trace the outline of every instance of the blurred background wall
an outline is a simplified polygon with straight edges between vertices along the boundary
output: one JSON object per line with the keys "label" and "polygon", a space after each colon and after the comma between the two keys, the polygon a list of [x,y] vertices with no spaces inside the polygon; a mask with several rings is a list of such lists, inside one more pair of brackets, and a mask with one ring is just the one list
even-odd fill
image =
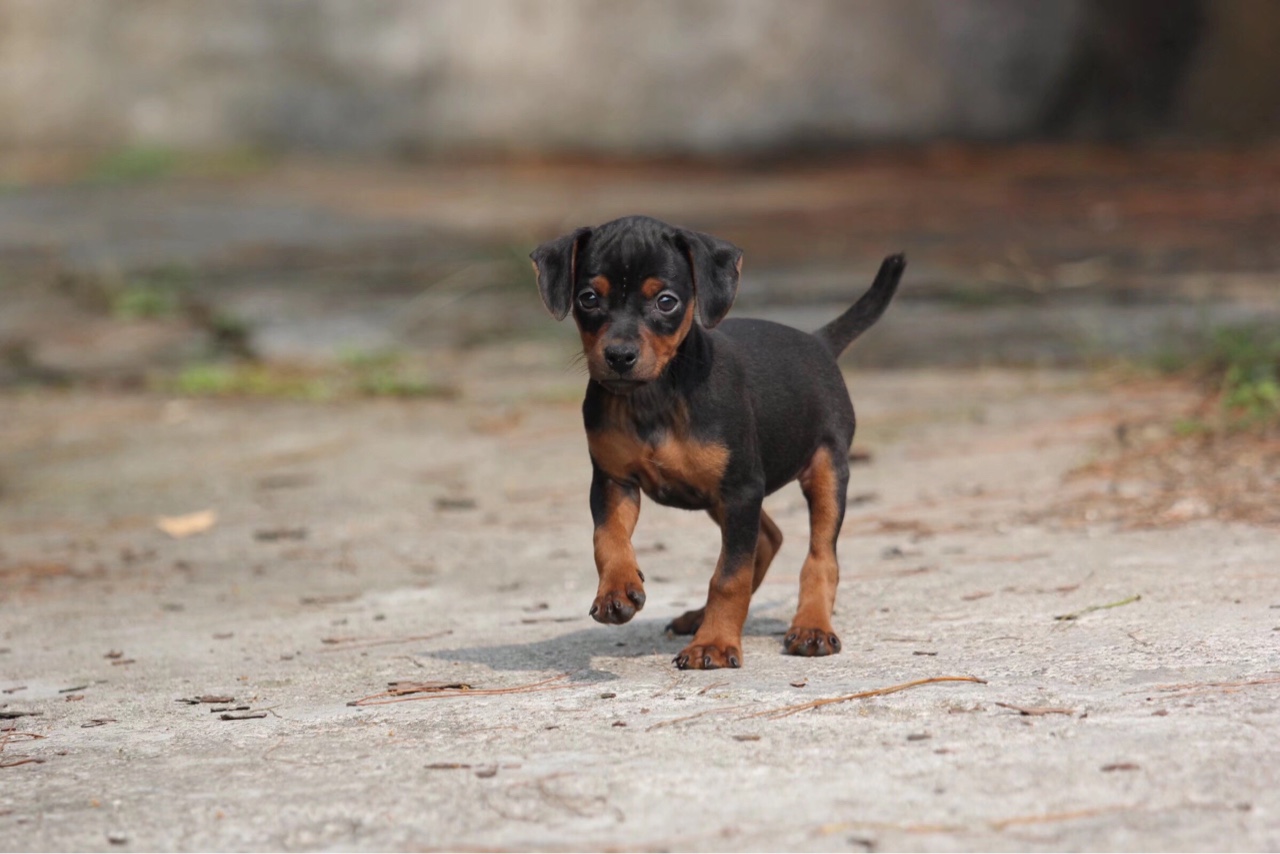
{"label": "blurred background wall", "polygon": [[191,2],[164,0],[4,0],[0,13],[0,145],[70,147],[157,145],[194,149],[247,145],[273,149],[408,156],[441,152],[733,153],[940,137],[998,139],[1037,137],[1122,138],[1175,134],[1193,137],[1258,137],[1276,133],[1280,120],[1280,5],[1272,0],[805,0],[580,0],[302,0]]}

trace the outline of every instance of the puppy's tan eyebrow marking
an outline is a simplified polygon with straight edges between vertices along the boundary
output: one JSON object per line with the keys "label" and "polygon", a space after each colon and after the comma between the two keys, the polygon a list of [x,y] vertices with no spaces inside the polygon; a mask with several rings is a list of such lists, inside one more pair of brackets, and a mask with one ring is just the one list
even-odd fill
{"label": "puppy's tan eyebrow marking", "polygon": [[611,284],[607,278],[602,275],[597,275],[590,280],[589,284],[598,292],[601,297],[608,297],[611,289]]}
{"label": "puppy's tan eyebrow marking", "polygon": [[652,299],[660,293],[666,288],[666,283],[655,277],[649,277],[643,283],[641,289],[642,295],[647,299]]}

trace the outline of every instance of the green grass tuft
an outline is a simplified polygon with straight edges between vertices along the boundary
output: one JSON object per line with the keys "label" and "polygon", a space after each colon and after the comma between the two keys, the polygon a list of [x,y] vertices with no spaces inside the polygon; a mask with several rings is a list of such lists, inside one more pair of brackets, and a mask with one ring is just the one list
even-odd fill
{"label": "green grass tuft", "polygon": [[159,391],[194,397],[245,397],[313,401],[327,401],[357,397],[418,398],[456,398],[457,390],[449,386],[431,381],[405,366],[400,356],[393,353],[347,353],[337,366],[312,368],[260,362],[225,362],[203,363],[188,366],[175,377],[155,384]]}
{"label": "green grass tuft", "polygon": [[157,146],[131,146],[106,153],[97,159],[89,168],[88,179],[96,183],[115,184],[160,180],[173,176],[182,163],[182,156],[174,149]]}
{"label": "green grass tuft", "polygon": [[1214,335],[1210,351],[1205,361],[1205,368],[1209,376],[1219,386],[1223,406],[1238,426],[1264,426],[1280,424],[1280,330],[1256,325],[1218,330]]}

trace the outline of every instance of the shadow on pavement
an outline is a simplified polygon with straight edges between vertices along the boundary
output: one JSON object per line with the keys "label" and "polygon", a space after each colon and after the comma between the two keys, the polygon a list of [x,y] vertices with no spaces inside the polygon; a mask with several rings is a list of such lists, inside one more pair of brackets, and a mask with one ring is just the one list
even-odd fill
{"label": "shadow on pavement", "polygon": [[[569,673],[573,681],[585,683],[610,681],[620,678],[616,673],[593,666],[593,660],[603,658],[615,659],[638,658],[658,655],[674,657],[688,642],[688,638],[669,636],[663,631],[666,619],[647,619],[634,621],[619,627],[592,626],[552,638],[521,644],[465,647],[431,651],[425,655],[446,661],[480,664],[499,670],[528,671],[560,671]],[[788,626],[784,621],[774,618],[749,618],[744,628],[745,637],[781,636]]]}

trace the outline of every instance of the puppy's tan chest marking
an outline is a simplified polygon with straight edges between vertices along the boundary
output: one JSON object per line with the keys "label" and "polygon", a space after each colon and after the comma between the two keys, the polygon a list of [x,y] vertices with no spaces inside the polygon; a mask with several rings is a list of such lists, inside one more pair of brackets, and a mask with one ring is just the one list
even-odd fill
{"label": "puppy's tan chest marking", "polygon": [[659,502],[704,507],[716,503],[729,454],[727,447],[717,443],[699,441],[677,431],[664,431],[651,441],[643,441],[633,432],[623,427],[610,427],[588,435],[588,445],[592,456],[598,466],[614,480],[637,482],[645,493]]}

